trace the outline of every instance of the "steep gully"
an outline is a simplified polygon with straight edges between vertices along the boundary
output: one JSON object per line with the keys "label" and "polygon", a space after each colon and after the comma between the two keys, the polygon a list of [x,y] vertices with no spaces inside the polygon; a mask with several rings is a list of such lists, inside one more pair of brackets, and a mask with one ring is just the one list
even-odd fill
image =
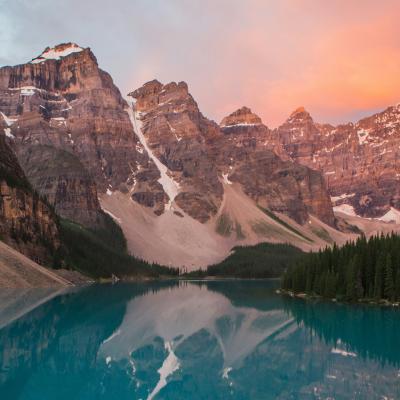
{"label": "steep gully", "polygon": [[160,173],[160,177],[158,181],[162,186],[165,192],[169,198],[169,202],[167,205],[167,209],[172,209],[172,204],[175,198],[179,192],[179,184],[172,179],[168,174],[168,169],[156,156],[152,150],[148,145],[145,137],[142,131],[142,122],[140,119],[140,113],[135,110],[135,104],[134,100],[127,99],[129,106],[127,111],[135,133],[152,161],[153,161],[157,168]]}

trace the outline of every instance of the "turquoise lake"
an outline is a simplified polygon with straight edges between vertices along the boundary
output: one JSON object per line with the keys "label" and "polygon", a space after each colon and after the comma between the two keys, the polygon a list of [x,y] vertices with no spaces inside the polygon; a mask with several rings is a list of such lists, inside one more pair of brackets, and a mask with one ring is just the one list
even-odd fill
{"label": "turquoise lake", "polygon": [[214,281],[210,282],[169,282],[105,285],[91,286],[64,292],[49,289],[15,290],[0,290],[0,400],[23,400],[175,399],[400,399],[400,309],[342,305],[329,302],[313,302],[283,297],[275,294],[278,281]]}

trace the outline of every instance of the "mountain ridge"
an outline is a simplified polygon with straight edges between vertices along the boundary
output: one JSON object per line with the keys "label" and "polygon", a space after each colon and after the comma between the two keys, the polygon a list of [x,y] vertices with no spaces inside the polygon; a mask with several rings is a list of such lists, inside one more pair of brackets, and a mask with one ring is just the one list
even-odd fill
{"label": "mountain ridge", "polygon": [[[236,245],[253,244],[264,241],[294,243],[305,250],[321,248],[334,242],[342,243],[355,231],[345,220],[350,219],[369,231],[375,228],[361,217],[373,217],[397,211],[398,203],[396,157],[386,156],[381,164],[384,178],[380,185],[371,178],[365,185],[365,171],[354,178],[353,169],[363,164],[350,158],[365,153],[375,159],[378,155],[363,149],[376,135],[380,121],[361,120],[359,124],[340,127],[315,123],[304,107],[297,108],[279,128],[269,129],[249,107],[242,107],[227,116],[218,124],[204,116],[185,82],[172,82],[165,84],[153,79],[130,93],[125,100],[107,72],[102,71],[92,50],[71,43],[48,48],[31,62],[17,66],[0,68],[0,111],[6,124],[4,131],[7,141],[13,148],[32,185],[50,200],[61,215],[89,227],[101,227],[103,211],[109,213],[123,228],[131,253],[153,262],[178,266],[180,257],[184,266],[196,267],[219,261]],[[394,134],[382,128],[384,141],[388,135],[396,144],[397,108],[387,110],[389,117],[381,116],[382,124],[393,123]],[[55,166],[51,171],[38,167],[46,158]],[[344,153],[342,139],[349,139],[350,148]],[[345,197],[353,187],[357,191],[355,196]],[[162,243],[158,249],[151,246],[151,241]],[[60,154],[65,154],[65,161],[59,166]],[[393,153],[395,144],[387,148],[388,154]],[[354,210],[354,215],[345,214],[342,210]],[[169,228],[172,241],[165,240]],[[366,137],[359,130],[369,130]],[[146,245],[155,253],[152,257]]]}

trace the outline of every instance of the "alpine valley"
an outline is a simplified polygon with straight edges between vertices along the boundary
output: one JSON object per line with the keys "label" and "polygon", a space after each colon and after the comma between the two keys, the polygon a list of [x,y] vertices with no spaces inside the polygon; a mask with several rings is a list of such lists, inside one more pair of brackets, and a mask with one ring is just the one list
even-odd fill
{"label": "alpine valley", "polygon": [[[272,130],[247,106],[233,111],[218,124],[203,115],[185,82],[163,83],[153,80],[123,96],[108,73],[100,69],[93,51],[68,42],[48,49],[25,64],[0,68],[0,232],[4,248],[25,263],[24,274],[35,268],[54,266],[86,272],[68,252],[68,235],[65,228],[88,233],[82,240],[96,240],[111,230],[122,239],[116,245],[109,241],[108,251],[119,251],[136,260],[134,265],[149,263],[149,269],[164,266],[193,270],[218,263],[230,255],[234,246],[249,246],[264,242],[275,244],[290,244],[304,251],[317,250],[336,244],[340,245],[363,234],[368,237],[376,234],[400,231],[400,104],[357,122],[336,126],[316,122],[302,106],[294,111],[281,126]],[[1,278],[18,285],[16,272],[7,267],[8,260],[0,257]],[[111,269],[98,272],[96,277],[129,276],[129,262],[123,271]],[[57,274],[48,279],[73,279],[54,270]],[[29,279],[23,284],[32,285]]]}

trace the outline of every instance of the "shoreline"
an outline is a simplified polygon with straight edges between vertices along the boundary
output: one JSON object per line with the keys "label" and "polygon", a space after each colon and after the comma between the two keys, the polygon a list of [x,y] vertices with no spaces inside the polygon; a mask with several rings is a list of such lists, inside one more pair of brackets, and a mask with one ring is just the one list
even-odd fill
{"label": "shoreline", "polygon": [[349,305],[369,305],[373,306],[394,307],[400,307],[400,302],[391,302],[384,299],[380,300],[368,299],[359,299],[356,301],[351,301],[339,300],[336,298],[329,298],[318,295],[313,295],[305,293],[296,293],[292,291],[288,290],[281,289],[277,289],[276,293],[283,296],[300,299],[307,301],[317,300],[323,301],[327,301],[338,304]]}

